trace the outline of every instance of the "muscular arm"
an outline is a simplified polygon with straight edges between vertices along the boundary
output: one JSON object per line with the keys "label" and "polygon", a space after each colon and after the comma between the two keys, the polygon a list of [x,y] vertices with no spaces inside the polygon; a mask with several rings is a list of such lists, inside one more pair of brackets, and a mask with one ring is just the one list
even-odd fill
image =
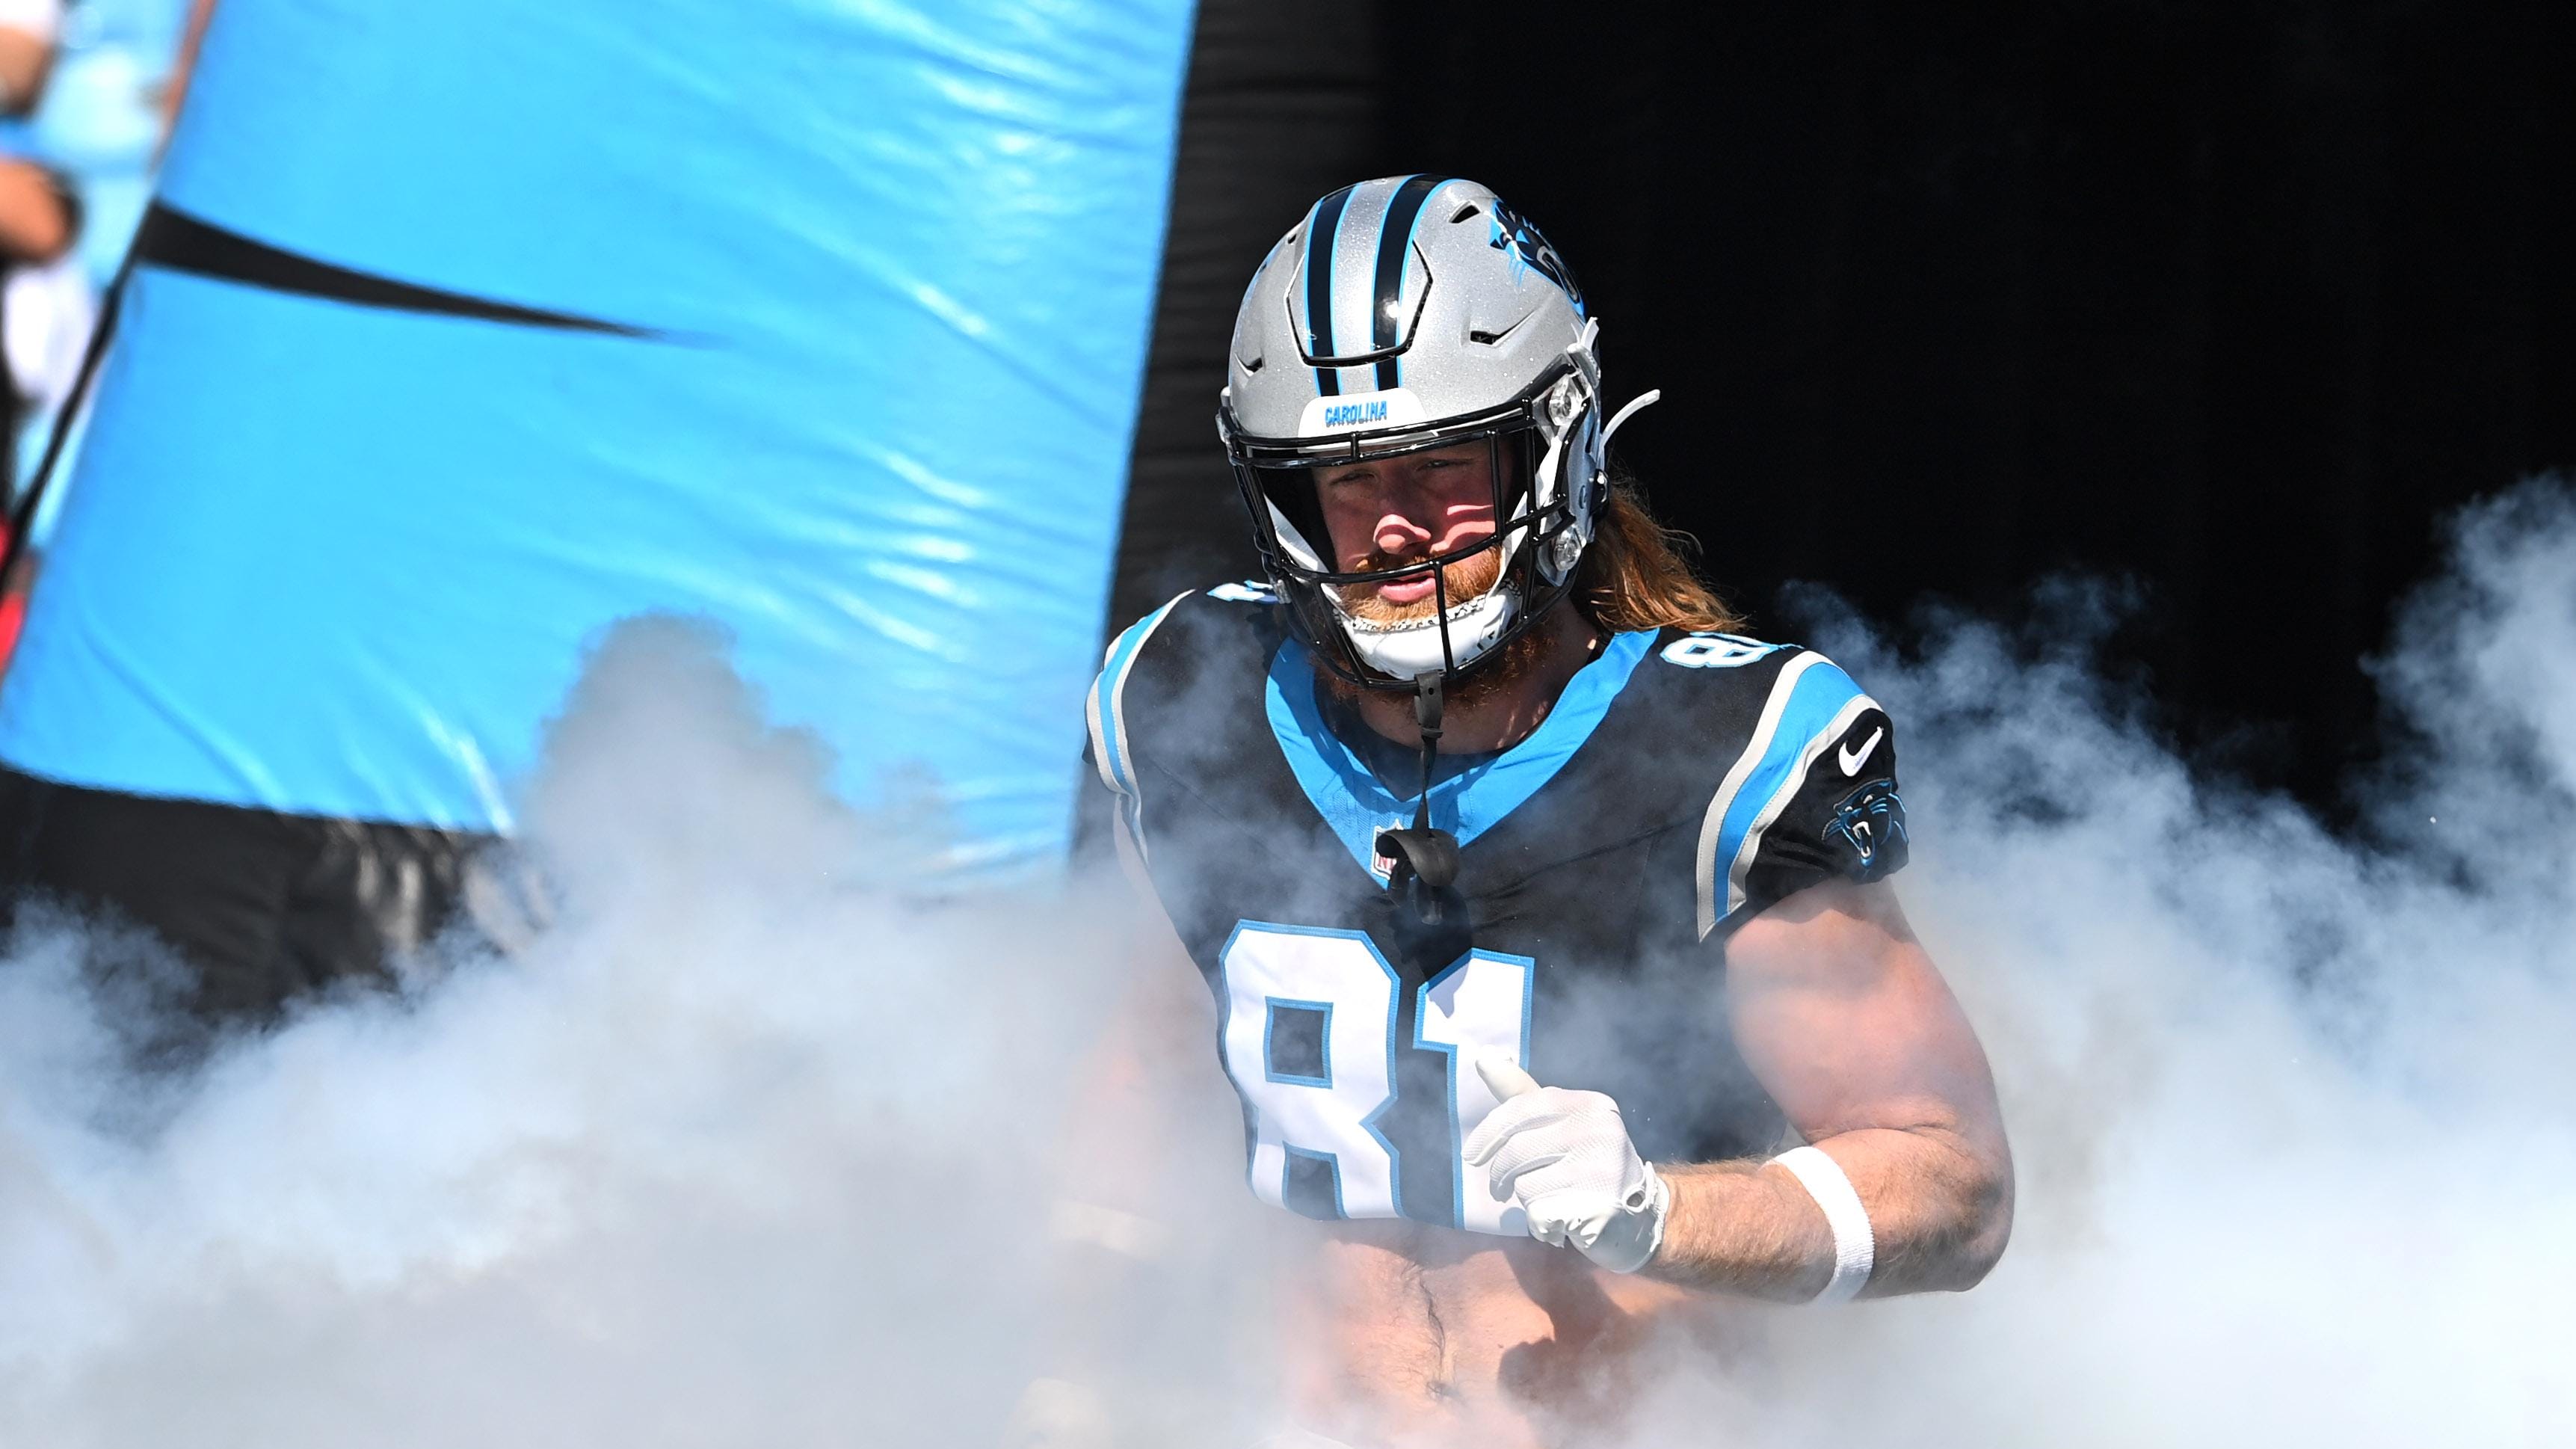
{"label": "muscular arm", "polygon": [[[1869,1212],[1876,1250],[1866,1296],[1971,1288],[1996,1262],[2010,1232],[2013,1190],[2011,1163],[1985,1055],[1952,995],[1909,928],[1889,886],[1837,881],[1802,890],[1743,926],[1727,947],[1733,1029],[1745,1058],[1801,1134],[1840,1165]],[[1662,1248],[1645,1272],[1680,1284],[1784,1301],[1811,1299],[1832,1276],[1833,1244],[1825,1217],[1805,1188],[1783,1167],[1742,1161],[1660,1168],[1673,1196]]]}

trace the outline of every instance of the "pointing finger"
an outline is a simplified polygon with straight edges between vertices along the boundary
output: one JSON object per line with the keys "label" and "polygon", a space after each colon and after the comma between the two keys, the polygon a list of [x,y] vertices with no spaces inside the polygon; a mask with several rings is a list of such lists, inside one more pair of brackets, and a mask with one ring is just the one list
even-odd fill
{"label": "pointing finger", "polygon": [[1480,1077],[1499,1102],[1539,1090],[1540,1084],[1509,1057],[1497,1052],[1485,1052],[1475,1056],[1475,1066]]}

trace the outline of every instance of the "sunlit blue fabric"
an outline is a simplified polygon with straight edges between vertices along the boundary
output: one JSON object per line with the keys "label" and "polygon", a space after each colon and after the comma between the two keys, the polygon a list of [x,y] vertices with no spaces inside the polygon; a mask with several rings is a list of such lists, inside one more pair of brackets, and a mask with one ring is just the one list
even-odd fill
{"label": "sunlit blue fabric", "polygon": [[796,0],[441,0],[227,0],[210,36],[160,193],[170,206],[273,246],[418,285],[651,329],[641,341],[357,307],[147,268],[139,273],[0,711],[0,758],[37,775],[119,790],[446,827],[507,829],[510,791],[599,629],[645,609],[708,614],[728,625],[777,719],[814,727],[840,752],[840,784],[863,803],[891,770],[926,770],[955,804],[963,862],[1035,863],[1062,849],[1148,331],[1190,16],[1186,0],[947,0],[935,7]]}

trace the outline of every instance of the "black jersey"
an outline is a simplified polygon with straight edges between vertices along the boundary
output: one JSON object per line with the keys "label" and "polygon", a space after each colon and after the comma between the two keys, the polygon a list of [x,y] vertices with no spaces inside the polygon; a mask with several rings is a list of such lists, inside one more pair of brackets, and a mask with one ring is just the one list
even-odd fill
{"label": "black jersey", "polygon": [[1386,784],[1331,725],[1334,702],[1264,588],[1238,584],[1180,597],[1118,636],[1090,697],[1091,757],[1119,815],[1120,847],[1142,870],[1218,1001],[1220,1057],[1243,1100],[1253,1190],[1270,1202],[1317,1217],[1402,1217],[1492,1232],[1523,1233],[1521,1215],[1459,1162],[1464,1136],[1495,1103],[1471,1065],[1475,1055],[1502,1053],[1548,1084],[1609,1092],[1646,1158],[1705,1161],[1768,1150],[1782,1119],[1736,1051],[1726,1019],[1723,944],[1732,927],[1800,888],[1836,875],[1871,880],[1901,866],[1907,848],[1890,719],[1842,670],[1815,652],[1728,635],[1645,631],[1612,636],[1528,739],[1442,779],[1431,792],[1431,819],[1461,845],[1460,874],[1436,925],[1389,884],[1376,833],[1413,823],[1417,777],[1408,769]]}

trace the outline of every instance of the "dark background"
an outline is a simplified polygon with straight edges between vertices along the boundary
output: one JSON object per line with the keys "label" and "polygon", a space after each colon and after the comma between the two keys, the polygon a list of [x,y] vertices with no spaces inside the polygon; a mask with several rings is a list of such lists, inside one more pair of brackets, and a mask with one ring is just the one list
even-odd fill
{"label": "dark background", "polygon": [[1540,225],[1571,262],[1598,316],[1612,401],[1658,386],[1666,400],[1623,432],[1620,449],[1665,518],[1701,539],[1708,571],[1761,632],[1796,637],[1785,581],[1824,582],[1879,622],[1903,627],[1934,596],[2007,620],[2029,614],[2037,580],[2073,568],[2133,583],[2136,607],[2104,658],[2199,761],[2331,807],[2348,767],[2374,752],[2375,699],[2359,662],[2383,641],[2396,598],[2434,567],[2446,510],[2539,471],[2576,467],[2576,4],[2061,3],[1941,8],[1890,3],[1680,7],[1463,3],[1271,5],[1205,0],[1188,89],[1163,283],[1109,628],[1117,629],[1182,588],[1255,571],[1211,418],[1234,308],[1258,258],[1318,194],[1364,176],[1434,170],[1488,182]]}

